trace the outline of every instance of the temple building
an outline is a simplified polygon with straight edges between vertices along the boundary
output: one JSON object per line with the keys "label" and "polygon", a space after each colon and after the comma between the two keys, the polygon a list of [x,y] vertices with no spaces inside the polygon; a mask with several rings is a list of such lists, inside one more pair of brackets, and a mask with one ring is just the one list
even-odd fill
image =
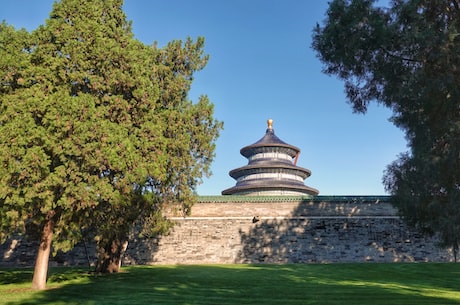
{"label": "temple building", "polygon": [[268,127],[264,136],[258,141],[251,145],[244,147],[240,150],[241,155],[248,159],[248,165],[231,170],[228,174],[237,181],[235,186],[222,191],[222,195],[242,195],[265,196],[281,195],[286,196],[314,196],[318,194],[318,190],[304,185],[304,180],[311,175],[311,171],[307,169],[297,166],[297,161],[300,153],[300,149],[283,141],[276,136],[273,127],[273,122],[270,118],[267,122]]}

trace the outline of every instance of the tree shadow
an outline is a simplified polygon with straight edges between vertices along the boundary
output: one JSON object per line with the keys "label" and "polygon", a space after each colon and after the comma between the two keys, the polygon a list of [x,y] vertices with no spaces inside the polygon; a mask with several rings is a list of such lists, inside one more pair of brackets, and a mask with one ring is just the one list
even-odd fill
{"label": "tree shadow", "polygon": [[123,273],[100,276],[90,276],[84,275],[76,282],[67,284],[59,288],[38,292],[28,299],[18,303],[12,302],[6,304],[156,304],[308,304],[342,304],[350,301],[363,304],[370,301],[374,304],[388,304],[392,303],[409,304],[458,304],[458,298],[425,295],[429,289],[446,293],[456,289],[445,287],[441,284],[424,286],[413,283],[404,283],[407,277],[379,280],[363,278],[364,271],[356,272],[356,264],[336,265],[282,265],[265,265],[223,266],[176,266],[134,267],[125,269]]}
{"label": "tree shadow", "polygon": [[32,267],[35,260],[39,243],[37,242],[28,240],[25,236],[14,235],[14,236],[6,241],[2,244],[0,244],[0,255],[2,256],[0,262],[0,266],[7,267]]}
{"label": "tree shadow", "polygon": [[145,237],[131,236],[126,251],[123,256],[123,265],[141,265],[150,264],[156,261],[156,253],[158,252],[160,245],[159,245],[162,238],[162,235],[151,237]]}
{"label": "tree shadow", "polygon": [[23,283],[30,282],[33,276],[33,270],[28,268],[3,268],[0,272],[0,285],[11,284],[19,284]]}
{"label": "tree shadow", "polygon": [[[4,285],[9,284],[20,284],[24,283],[31,282],[33,275],[34,270],[31,268],[11,268],[7,267],[0,270],[0,284]],[[85,274],[92,274],[87,270],[81,268],[63,267],[53,267],[48,270],[47,282],[58,283],[73,280],[81,278]]]}
{"label": "tree shadow", "polygon": [[289,217],[282,218],[266,217],[260,216],[254,219],[254,225],[248,231],[240,230],[242,248],[235,262],[250,263],[315,263],[344,262],[410,262],[433,261],[452,261],[452,257],[448,252],[436,247],[436,240],[426,237],[405,225],[399,217],[386,211],[388,203],[384,206],[377,198],[342,198],[340,202],[313,200],[302,200]]}
{"label": "tree shadow", "polygon": [[[4,243],[0,245],[0,253],[1,257],[0,264],[1,267],[32,267],[34,266],[39,244],[37,241],[31,240],[24,236],[15,235]],[[51,267],[62,266],[89,266],[90,268],[95,265],[97,260],[96,253],[96,247],[94,242],[81,241],[74,246],[73,249],[67,252],[59,251],[54,255],[51,255],[49,263]]]}

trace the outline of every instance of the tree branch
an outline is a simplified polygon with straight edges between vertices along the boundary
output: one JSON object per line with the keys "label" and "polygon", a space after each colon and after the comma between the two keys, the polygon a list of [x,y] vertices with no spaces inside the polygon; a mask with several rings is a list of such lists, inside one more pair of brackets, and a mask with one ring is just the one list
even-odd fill
{"label": "tree branch", "polygon": [[421,63],[421,61],[414,59],[400,56],[392,54],[392,53],[383,47],[378,47],[389,56],[394,58],[399,59],[403,61],[413,62],[417,63]]}

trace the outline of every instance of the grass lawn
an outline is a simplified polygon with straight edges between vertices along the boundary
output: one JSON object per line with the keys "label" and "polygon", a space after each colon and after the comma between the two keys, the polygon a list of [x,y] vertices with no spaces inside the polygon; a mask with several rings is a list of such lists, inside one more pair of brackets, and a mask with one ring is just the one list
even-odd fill
{"label": "grass lawn", "polygon": [[460,304],[460,264],[436,264],[432,263],[406,264],[368,264],[311,264],[279,265],[190,265],[168,266],[144,266],[126,267],[118,274],[95,276],[82,269],[64,268],[51,268],[47,291],[31,291],[32,269],[0,269],[0,304],[201,304],[256,304],[260,305],[275,304],[454,304]]}

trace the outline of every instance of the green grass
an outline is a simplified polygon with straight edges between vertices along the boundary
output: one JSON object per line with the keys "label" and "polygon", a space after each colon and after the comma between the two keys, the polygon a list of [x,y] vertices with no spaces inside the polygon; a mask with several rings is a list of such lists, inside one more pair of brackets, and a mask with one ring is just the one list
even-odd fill
{"label": "green grass", "polygon": [[306,264],[284,265],[216,265],[140,266],[123,268],[123,272],[118,274],[95,276],[82,269],[62,268],[53,268],[50,273],[47,291],[33,291],[29,288],[31,284],[32,271],[28,269],[0,269],[0,304],[185,304],[256,304],[260,305],[275,304],[449,304],[460,304],[460,264],[443,264],[421,263],[419,264]]}

